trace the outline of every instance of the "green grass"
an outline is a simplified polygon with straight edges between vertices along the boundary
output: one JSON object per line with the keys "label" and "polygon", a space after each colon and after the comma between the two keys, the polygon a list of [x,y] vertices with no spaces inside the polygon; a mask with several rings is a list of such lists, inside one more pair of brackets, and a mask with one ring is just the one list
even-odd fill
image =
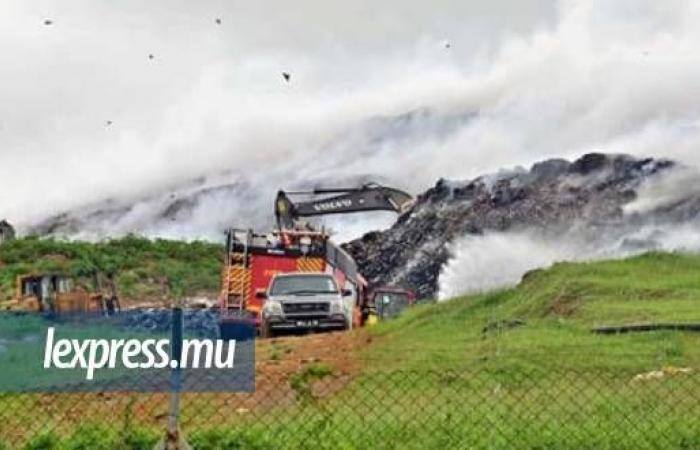
{"label": "green grass", "polygon": [[[693,397],[700,385],[700,375],[694,373],[645,382],[631,382],[635,375],[671,366],[700,369],[700,334],[667,331],[600,336],[590,331],[597,325],[626,324],[644,322],[700,322],[700,257],[695,255],[652,253],[628,259],[586,263],[560,263],[549,269],[529,273],[516,288],[451,300],[440,304],[418,306],[394,321],[383,323],[370,331],[373,343],[362,354],[367,359],[366,372],[346,394],[360,405],[373,403],[372,394],[398,400],[386,402],[398,409],[390,416],[398,429],[394,442],[419,442],[423,448],[440,448],[444,443],[422,429],[441,429],[448,415],[457,422],[447,434],[477,448],[510,448],[517,444],[527,448],[700,448],[700,421]],[[430,419],[415,424],[416,410]],[[520,326],[492,326],[517,322]]]}
{"label": "green grass", "polygon": [[[410,372],[393,372],[382,377],[360,377],[353,386],[327,401],[321,400],[274,414],[246,418],[240,416],[225,426],[190,426],[189,441],[198,449],[270,448],[299,449],[319,448],[319,442],[333,448],[359,449],[366,448],[389,449],[400,448],[423,449],[464,448],[510,449],[514,448],[545,449],[601,449],[699,448],[700,430],[696,415],[683,413],[696,412],[691,388],[698,386],[697,380],[668,380],[664,386],[632,385],[625,379],[587,375],[557,379],[554,374],[537,373],[543,378],[508,376],[473,376],[469,374],[426,372],[409,376]],[[675,390],[687,394],[670,396]]]}
{"label": "green grass", "polygon": [[22,450],[150,450],[156,445],[160,437],[157,433],[136,427],[120,430],[101,424],[88,423],[80,426],[68,436],[62,438],[51,432],[39,434],[23,445]]}
{"label": "green grass", "polygon": [[[397,368],[436,367],[468,367],[472,368],[493,367],[514,363],[536,367],[549,367],[592,370],[615,370],[638,371],[669,365],[700,365],[700,335],[680,332],[655,332],[608,336],[590,333],[594,326],[654,322],[700,322],[700,257],[680,254],[651,253],[629,259],[587,263],[561,263],[547,270],[531,272],[516,288],[480,295],[463,297],[439,304],[418,306],[395,321],[382,324],[371,331],[376,341],[366,352],[367,358],[389,361]],[[487,325],[512,320],[524,321],[524,325],[512,328],[503,327],[484,332]]]}
{"label": "green grass", "polygon": [[[7,242],[0,246],[0,300],[13,298],[15,291],[16,276],[34,272],[55,272],[73,275],[84,285],[91,287],[93,273],[115,274],[119,295],[125,300],[149,301],[162,300],[164,296],[216,295],[219,287],[223,250],[221,245],[197,241],[188,242],[157,239],[151,240],[134,236],[128,236],[124,238],[95,243],[33,238],[28,238]],[[163,293],[163,279],[169,280],[170,293]]]}

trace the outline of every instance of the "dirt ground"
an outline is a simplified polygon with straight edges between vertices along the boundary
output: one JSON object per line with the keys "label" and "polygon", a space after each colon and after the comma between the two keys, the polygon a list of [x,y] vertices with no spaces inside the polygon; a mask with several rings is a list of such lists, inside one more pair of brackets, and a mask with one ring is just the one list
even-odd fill
{"label": "dirt ground", "polygon": [[310,383],[315,397],[320,398],[330,396],[351,381],[362,367],[356,356],[367,342],[366,330],[359,329],[349,332],[320,333],[301,336],[289,336],[258,340],[256,347],[256,383],[255,392],[251,394],[231,394],[232,399],[242,403],[240,408],[255,410],[265,409],[293,404],[298,398],[299,393],[295,391],[294,380],[313,368],[322,368],[330,375]]}
{"label": "dirt ground", "polygon": [[[319,333],[300,336],[287,336],[268,339],[258,339],[256,343],[256,362],[255,391],[251,393],[192,393],[183,395],[183,425],[196,427],[228,423],[232,420],[266,416],[268,411],[299,405],[301,391],[294,383],[314,367],[321,368],[330,374],[319,379],[311,380],[308,385],[310,395],[317,399],[328,398],[352,381],[363,367],[356,356],[369,341],[366,329],[357,329],[350,332]],[[162,419],[163,404],[156,408],[146,400],[136,409],[137,415],[142,423]],[[221,414],[228,410],[230,414]],[[157,410],[161,414],[153,414]]]}
{"label": "dirt ground", "polygon": [[270,373],[287,375],[298,372],[306,365],[313,363],[324,364],[339,372],[350,373],[357,369],[356,355],[368,341],[367,332],[363,329],[357,329],[350,332],[319,333],[300,336],[289,336],[266,339],[258,339],[256,347],[256,366],[259,375],[266,375]]}

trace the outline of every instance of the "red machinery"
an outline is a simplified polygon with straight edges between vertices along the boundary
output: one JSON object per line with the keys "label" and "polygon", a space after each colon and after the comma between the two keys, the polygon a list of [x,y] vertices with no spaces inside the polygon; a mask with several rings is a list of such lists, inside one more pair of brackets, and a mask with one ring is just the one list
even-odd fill
{"label": "red machinery", "polygon": [[357,311],[355,325],[359,325],[361,311],[364,307],[366,283],[357,270],[354,260],[343,250],[331,242],[323,231],[293,231],[273,232],[266,235],[255,234],[250,230],[231,229],[227,234],[227,255],[223,272],[220,304],[223,315],[235,319],[248,316],[254,318],[256,325],[260,322],[260,313],[264,300],[258,297],[257,293],[266,290],[273,276],[281,272],[323,272],[333,274],[340,287],[355,291]]}
{"label": "red machinery", "polygon": [[[327,232],[314,230],[310,225],[299,223],[298,219],[302,217],[384,210],[402,213],[408,209],[413,201],[412,197],[403,191],[374,184],[367,184],[357,188],[321,189],[305,192],[289,192],[279,191],[275,204],[275,213],[279,229],[267,234],[256,234],[252,230],[230,229],[227,234],[227,248],[222,279],[220,305],[224,322],[254,319],[256,326],[260,326],[260,314],[264,301],[256,293],[266,290],[273,276],[281,272],[323,272],[333,274],[340,287],[353,290],[355,297],[354,325],[361,325],[368,316],[377,313],[373,303],[374,295],[370,297],[366,280],[358,273],[356,264],[350,255],[329,240]],[[333,196],[301,202],[292,202],[291,195],[321,195],[334,194]],[[392,289],[397,294],[414,295],[405,290]]]}

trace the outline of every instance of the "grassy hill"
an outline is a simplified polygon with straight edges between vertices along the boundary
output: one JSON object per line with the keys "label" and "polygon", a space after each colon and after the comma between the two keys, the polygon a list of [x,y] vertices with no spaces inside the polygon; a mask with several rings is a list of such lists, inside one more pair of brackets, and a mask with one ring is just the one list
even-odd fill
{"label": "grassy hill", "polygon": [[530,272],[516,288],[455,299],[441,304],[418,306],[395,321],[383,324],[372,330],[376,343],[367,351],[370,357],[397,355],[401,367],[421,361],[433,361],[436,367],[457,365],[474,368],[513,364],[528,366],[582,369],[621,369],[635,371],[667,365],[700,364],[700,334],[665,331],[608,336],[590,333],[591,328],[598,326],[653,322],[700,322],[700,256],[682,254],[651,253],[627,259],[584,263],[559,263],[548,269]]}
{"label": "grassy hill", "polygon": [[[369,345],[360,353],[364,370],[346,389],[327,403],[320,403],[321,418],[303,411],[293,426],[281,426],[277,433],[295,438],[288,430],[322,427],[330,438],[362,430],[366,446],[380,448],[450,448],[458,442],[463,446],[498,449],[515,448],[699,448],[700,426],[693,396],[700,380],[696,371],[700,364],[700,334],[667,331],[607,336],[591,333],[590,328],[604,324],[624,324],[652,321],[700,321],[700,256],[653,253],[624,260],[583,263],[560,263],[549,269],[530,272],[516,288],[415,307],[398,319],[367,330]],[[693,368],[692,372],[639,382],[633,381],[637,375],[668,367]],[[241,434],[253,440],[254,428]],[[214,444],[200,448],[219,448]]]}
{"label": "grassy hill", "polygon": [[[700,322],[700,256],[677,254],[651,253],[623,260],[583,263],[560,263],[549,269],[530,272],[516,288],[454,299],[440,304],[418,306],[395,321],[383,323],[370,330],[371,343],[363,353],[366,372],[346,396],[358,404],[371,404],[378,394],[405,404],[421,404],[422,428],[442,429],[446,412],[455,424],[449,431],[477,448],[512,448],[514,443],[526,448],[700,448],[700,424],[693,397],[700,382],[700,333],[661,331],[615,335],[592,334],[591,327],[661,321]],[[411,424],[412,410],[400,412],[394,427],[376,432],[421,440],[426,448],[442,448],[440,437],[429,437]],[[684,369],[676,375],[634,380],[653,372],[675,373],[673,368]]]}
{"label": "grassy hill", "polygon": [[120,296],[126,301],[157,301],[163,298],[162,279],[168,278],[171,288],[171,295],[180,296],[206,295],[216,296],[218,292],[223,246],[199,241],[190,242],[163,240],[153,240],[132,236],[97,243],[31,238],[20,239],[0,245],[0,301],[14,296],[16,275],[37,272],[57,272],[70,274],[77,277],[88,287],[91,283],[91,274],[97,271],[106,274],[111,273],[115,275]]}

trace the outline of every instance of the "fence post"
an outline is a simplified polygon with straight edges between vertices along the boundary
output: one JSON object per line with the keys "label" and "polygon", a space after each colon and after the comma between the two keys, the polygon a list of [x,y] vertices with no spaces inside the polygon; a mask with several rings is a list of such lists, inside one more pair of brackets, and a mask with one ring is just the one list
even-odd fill
{"label": "fence post", "polygon": [[180,396],[182,384],[181,362],[183,339],[183,314],[181,306],[177,306],[172,309],[171,361],[177,362],[177,364],[171,365],[170,386],[170,401],[168,417],[168,422],[166,435],[162,441],[156,446],[156,450],[191,450],[191,448],[184,439],[181,432],[179,424],[180,412]]}

